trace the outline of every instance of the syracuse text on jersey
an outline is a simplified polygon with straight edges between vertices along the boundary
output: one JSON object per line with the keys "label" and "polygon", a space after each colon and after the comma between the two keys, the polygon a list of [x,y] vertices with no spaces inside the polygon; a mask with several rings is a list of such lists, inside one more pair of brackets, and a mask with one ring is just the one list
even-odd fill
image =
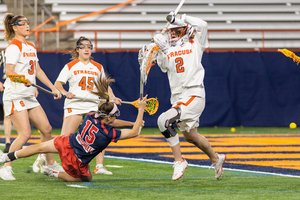
{"label": "syracuse text on jersey", "polygon": [[85,70],[76,70],[72,73],[74,73],[74,75],[81,74],[86,74],[98,76],[98,73],[93,71]]}
{"label": "syracuse text on jersey", "polygon": [[172,52],[171,52],[167,55],[169,60],[171,57],[179,56],[192,53],[192,49],[183,49],[185,50],[180,50]]}
{"label": "syracuse text on jersey", "polygon": [[23,57],[36,57],[36,54],[33,52],[28,53],[24,52],[23,53]]}

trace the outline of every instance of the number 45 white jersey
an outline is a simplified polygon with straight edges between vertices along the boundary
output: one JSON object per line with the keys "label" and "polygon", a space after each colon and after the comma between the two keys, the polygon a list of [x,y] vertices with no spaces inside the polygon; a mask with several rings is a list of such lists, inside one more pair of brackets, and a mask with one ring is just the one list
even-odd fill
{"label": "number 45 white jersey", "polygon": [[[76,59],[66,64],[60,73],[56,81],[59,81],[65,83],[68,81],[69,85],[69,89],[68,91],[74,94],[78,97],[93,99],[97,99],[99,97],[89,92],[92,90],[96,91],[95,89],[94,80],[97,80],[100,75],[102,76],[105,74],[102,65],[92,60],[86,65],[82,63],[79,59]],[[78,99],[66,99],[65,102],[64,109],[68,108],[79,109],[87,108],[90,110],[98,109],[98,102],[94,102],[86,101],[82,104],[83,101],[79,101]]]}

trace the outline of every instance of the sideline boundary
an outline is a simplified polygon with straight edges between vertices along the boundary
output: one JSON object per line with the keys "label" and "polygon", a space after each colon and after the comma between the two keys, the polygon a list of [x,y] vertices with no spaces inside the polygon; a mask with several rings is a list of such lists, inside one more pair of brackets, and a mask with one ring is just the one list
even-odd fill
{"label": "sideline boundary", "polygon": [[[258,171],[246,170],[227,168],[223,168],[223,170],[229,171],[242,172],[249,173],[253,173],[265,175],[280,176],[285,177],[300,178],[300,176],[289,175],[277,173],[264,172]],[[108,156],[108,155],[103,157],[107,158],[125,160],[137,161],[141,162],[145,162],[161,164],[166,164],[173,165],[173,162],[163,161],[153,160],[149,159],[133,158],[126,157]],[[213,167],[201,165],[189,164],[190,167],[206,168],[209,169]]]}

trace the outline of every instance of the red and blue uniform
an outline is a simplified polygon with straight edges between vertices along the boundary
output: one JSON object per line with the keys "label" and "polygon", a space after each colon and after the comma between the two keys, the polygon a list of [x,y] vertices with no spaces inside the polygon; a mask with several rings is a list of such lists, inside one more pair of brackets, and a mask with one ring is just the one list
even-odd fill
{"label": "red and blue uniform", "polygon": [[104,122],[95,117],[93,113],[89,112],[82,123],[79,127],[79,132],[55,138],[54,144],[59,153],[63,168],[70,175],[75,178],[83,176],[89,176],[90,172],[88,163],[109,145],[109,143],[118,141],[122,132],[113,127],[104,123]]}

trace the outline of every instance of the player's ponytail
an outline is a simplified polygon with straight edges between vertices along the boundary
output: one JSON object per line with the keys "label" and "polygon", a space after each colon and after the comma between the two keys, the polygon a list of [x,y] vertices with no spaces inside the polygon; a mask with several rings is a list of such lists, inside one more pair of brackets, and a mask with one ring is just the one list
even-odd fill
{"label": "player's ponytail", "polygon": [[11,13],[7,13],[4,18],[3,22],[5,29],[4,33],[4,37],[5,41],[11,41],[15,36],[15,32],[13,28],[13,26],[19,19],[24,18],[26,17],[22,15],[15,15],[15,16]]}
{"label": "player's ponytail", "polygon": [[108,114],[111,112],[114,107],[114,103],[112,102],[110,102],[110,98],[108,92],[108,88],[111,82],[114,82],[115,80],[110,78],[109,76],[102,76],[100,75],[98,79],[99,80],[94,81],[94,84],[96,88],[96,91],[92,91],[90,92],[98,96],[102,99],[104,99],[107,101],[100,101],[99,105],[98,106],[98,111],[102,112],[100,113]]}

